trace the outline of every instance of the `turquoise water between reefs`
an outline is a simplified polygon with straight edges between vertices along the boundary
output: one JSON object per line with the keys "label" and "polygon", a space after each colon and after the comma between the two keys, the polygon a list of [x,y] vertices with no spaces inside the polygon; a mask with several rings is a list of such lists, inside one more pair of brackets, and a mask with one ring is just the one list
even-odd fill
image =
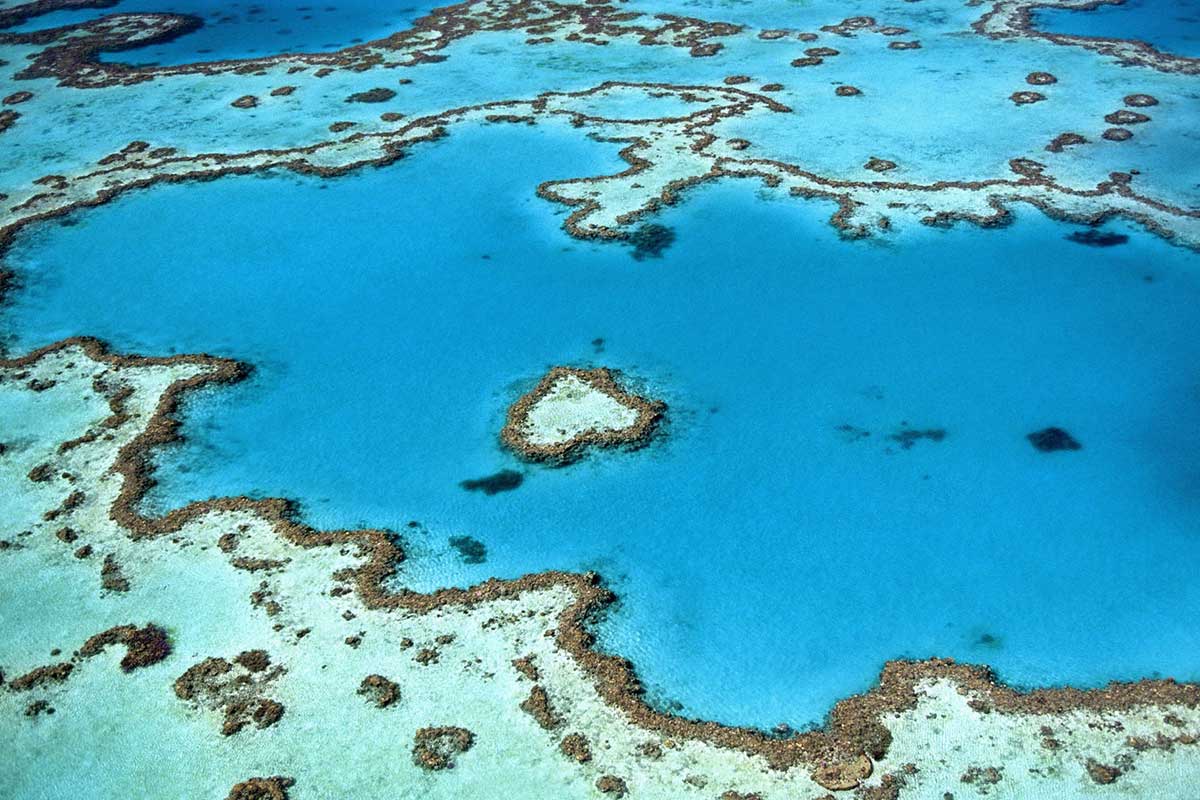
{"label": "turquoise water between reefs", "polygon": [[1200,57],[1200,0],[1127,0],[1119,5],[1102,5],[1090,11],[1076,11],[1047,8],[1036,9],[1033,15],[1036,27],[1049,32],[1107,38],[1134,39],[1146,42],[1162,51],[1185,56]]}
{"label": "turquoise water between reefs", "polygon": [[295,4],[268,2],[222,2],[218,0],[120,0],[114,7],[58,11],[33,18],[10,30],[23,32],[81,23],[114,13],[155,12],[186,14],[198,17],[205,23],[200,29],[169,42],[110,54],[102,54],[102,59],[141,64],[180,64],[192,62],[270,56],[278,53],[330,51],[379,38],[404,29],[431,9],[447,3],[436,0],[414,0],[392,4],[372,0],[300,1]]}
{"label": "turquoise water between reefs", "polygon": [[[100,336],[120,350],[158,354],[206,351],[249,361],[257,371],[245,384],[201,393],[185,406],[185,444],[164,450],[150,507],[160,510],[214,495],[250,493],[296,497],[307,520],[321,526],[385,525],[399,531],[411,556],[398,579],[419,590],[553,568],[599,571],[622,599],[597,625],[602,645],[633,659],[658,706],[731,723],[801,725],[818,721],[838,698],[870,687],[886,658],[937,656],[987,663],[1016,685],[1080,684],[1162,675],[1200,679],[1196,567],[1200,537],[1200,256],[1121,223],[1105,229],[1129,240],[1102,248],[1070,240],[1080,229],[1021,206],[1009,229],[913,229],[866,241],[843,241],[827,221],[834,207],[764,193],[757,183],[732,181],[699,188],[654,221],[673,228],[676,242],[657,259],[634,260],[628,246],[575,241],[560,229],[565,210],[533,195],[540,180],[620,170],[614,147],[545,125],[459,129],[394,165],[328,181],[285,174],[156,187],[24,232],[7,259],[24,283],[1,314],[9,348],[20,352],[76,333]],[[641,452],[596,454],[564,470],[520,464],[497,443],[505,409],[552,364],[618,367],[634,387],[671,405],[663,437]],[[1078,451],[1039,453],[1025,436],[1048,426],[1062,426],[1084,446]],[[520,487],[490,496],[459,486],[505,468],[523,473]],[[487,548],[481,564],[449,545],[453,537],[472,537]]]}

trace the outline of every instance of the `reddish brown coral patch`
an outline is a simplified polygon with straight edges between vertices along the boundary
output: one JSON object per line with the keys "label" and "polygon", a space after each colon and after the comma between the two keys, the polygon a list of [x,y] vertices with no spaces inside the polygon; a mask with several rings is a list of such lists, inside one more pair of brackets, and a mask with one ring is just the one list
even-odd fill
{"label": "reddish brown coral patch", "polygon": [[333,133],[338,133],[343,132],[355,126],[355,123],[350,121],[338,121],[330,124],[328,127],[329,131]]}
{"label": "reddish brown coral patch", "polygon": [[1122,770],[1115,766],[1107,765],[1099,762],[1093,759],[1089,759],[1086,764],[1086,770],[1089,777],[1095,784],[1106,785],[1114,783],[1122,774]]}
{"label": "reddish brown coral patch", "polygon": [[587,763],[592,759],[592,755],[590,745],[587,739],[581,733],[571,733],[565,737],[560,743],[559,749],[563,753],[574,760],[579,763]]}
{"label": "reddish brown coral patch", "polygon": [[283,705],[261,695],[267,686],[285,671],[278,666],[268,670],[269,658],[264,651],[256,650],[239,654],[232,663],[222,658],[207,658],[191,666],[175,681],[173,686],[176,696],[200,708],[221,712],[223,716],[221,733],[226,736],[235,735],[251,722],[261,729],[272,726],[281,719],[285,710]]}
{"label": "reddish brown coral patch", "polygon": [[0,111],[0,133],[3,133],[12,127],[21,116],[18,112],[11,110]]}
{"label": "reddish brown coral patch", "polygon": [[250,109],[256,107],[258,104],[258,98],[253,95],[244,95],[231,102],[231,106],[240,109]]}
{"label": "reddish brown coral patch", "polygon": [[474,745],[474,733],[464,728],[451,726],[424,727],[415,732],[413,754],[414,762],[423,769],[434,771],[454,768],[456,756],[468,751]]}
{"label": "reddish brown coral patch", "polygon": [[804,57],[795,59],[790,62],[792,67],[803,67],[819,65],[823,63],[823,59],[819,57],[806,56]]}
{"label": "reddish brown coral patch", "polygon": [[378,87],[361,92],[353,93],[345,99],[345,102],[352,103],[377,103],[389,101],[396,96],[396,92],[391,89],[383,87]]}
{"label": "reddish brown coral patch", "polygon": [[893,41],[888,43],[889,49],[902,51],[907,50],[914,50],[923,48],[920,41],[914,40],[912,41]]}
{"label": "reddish brown coral patch", "polygon": [[750,147],[750,143],[747,139],[735,138],[727,141],[728,147],[733,150],[740,151],[744,150]]}
{"label": "reddish brown coral patch", "polygon": [[1120,142],[1129,140],[1133,137],[1133,133],[1126,128],[1113,127],[1105,130],[1102,134],[1102,138],[1109,141]]}
{"label": "reddish brown coral patch", "polygon": [[1023,90],[1015,92],[1009,97],[1014,104],[1021,105],[1025,105],[1040,102],[1046,99],[1044,94],[1034,91]]}
{"label": "reddish brown coral patch", "polygon": [[294,93],[297,87],[290,85],[285,85],[273,89],[270,93],[271,96],[288,96]]}
{"label": "reddish brown coral patch", "polygon": [[752,78],[746,75],[731,75],[724,78],[723,81],[726,85],[738,85],[750,82]]}
{"label": "reddish brown coral patch", "polygon": [[1074,132],[1064,132],[1055,137],[1045,148],[1049,152],[1057,153],[1062,152],[1065,148],[1087,143],[1087,139],[1083,136]]}
{"label": "reddish brown coral patch", "polygon": [[595,785],[597,790],[603,794],[613,795],[618,798],[623,798],[628,792],[628,788],[626,782],[622,778],[612,775],[606,774],[597,779]]}
{"label": "reddish brown coral patch", "polygon": [[3,98],[2,103],[9,106],[15,105],[26,102],[34,97],[33,93],[28,91],[17,91]]}
{"label": "reddish brown coral patch", "polygon": [[1052,73],[1036,71],[1029,73],[1026,77],[1026,82],[1031,85],[1040,86],[1049,85],[1057,83],[1057,78]]}
{"label": "reddish brown coral patch", "polygon": [[854,86],[850,85],[840,85],[835,90],[836,96],[845,97],[858,96],[863,94],[861,90]]}
{"label": "reddish brown coral patch", "polygon": [[288,800],[288,789],[295,783],[293,778],[280,776],[254,777],[234,785],[227,796],[226,800]]}
{"label": "reddish brown coral patch", "polygon": [[89,638],[79,650],[80,657],[91,657],[101,652],[110,645],[117,644],[124,646],[127,650],[120,663],[121,669],[126,673],[161,662],[170,655],[172,650],[168,634],[164,629],[152,624],[148,624],[140,628],[133,625],[115,626]]}
{"label": "reddish brown coral patch", "polygon": [[821,764],[814,768],[812,774],[813,780],[824,788],[834,791],[847,790],[855,788],[872,773],[872,761],[866,755],[862,755],[850,760]]}
{"label": "reddish brown coral patch", "polygon": [[1126,105],[1132,107],[1150,107],[1158,105],[1159,101],[1154,96],[1142,93],[1128,95],[1122,100]]}
{"label": "reddish brown coral patch", "polygon": [[784,88],[783,84],[779,83],[767,83],[760,86],[760,91],[767,92],[777,92],[783,90]]}
{"label": "reddish brown coral patch", "polygon": [[895,162],[885,159],[883,159],[872,156],[864,165],[865,169],[876,172],[886,172],[894,169],[898,166]]}
{"label": "reddish brown coral patch", "polygon": [[74,668],[73,664],[69,662],[62,662],[57,664],[38,667],[23,675],[11,680],[8,684],[9,690],[18,692],[26,691],[53,683],[62,683],[69,678]]}
{"label": "reddish brown coral patch", "polygon": [[1121,109],[1105,115],[1104,120],[1108,123],[1114,125],[1124,125],[1139,124],[1147,122],[1151,119],[1148,115],[1126,109]]}
{"label": "reddish brown coral patch", "polygon": [[397,702],[400,698],[400,690],[398,684],[381,675],[374,674],[364,677],[356,693],[365,697],[378,708],[386,708]]}
{"label": "reddish brown coral patch", "polygon": [[552,730],[560,726],[564,720],[554,711],[547,693],[541,685],[534,685],[531,689],[528,697],[520,704],[520,708],[531,716],[544,730]]}

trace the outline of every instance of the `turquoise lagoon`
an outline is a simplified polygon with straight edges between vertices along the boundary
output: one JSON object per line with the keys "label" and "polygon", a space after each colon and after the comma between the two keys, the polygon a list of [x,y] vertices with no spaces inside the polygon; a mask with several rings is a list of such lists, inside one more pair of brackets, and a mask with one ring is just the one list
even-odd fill
{"label": "turquoise lagoon", "polygon": [[1126,0],[1119,4],[1105,4],[1086,12],[1048,8],[1036,9],[1033,16],[1036,27],[1049,32],[1107,38],[1135,39],[1149,43],[1161,51],[1185,56],[1200,57],[1200,0]]}
{"label": "turquoise lagoon", "polygon": [[[834,206],[785,198],[746,180],[703,186],[652,221],[672,227],[677,239],[660,257],[635,261],[628,246],[572,240],[560,227],[566,210],[534,196],[540,180],[618,171],[617,150],[564,127],[461,127],[396,164],[329,181],[285,174],[156,187],[24,232],[7,258],[24,283],[2,312],[7,348],[21,352],[76,333],[100,336],[119,350],[158,354],[206,351],[245,360],[257,368],[250,381],[194,395],[184,408],[186,443],[161,451],[152,511],[211,496],[249,493],[295,497],[306,520],[321,526],[383,525],[397,531],[410,555],[397,581],[420,590],[554,568],[599,571],[622,599],[596,626],[603,647],[633,658],[657,706],[732,723],[803,726],[819,720],[835,700],[870,687],[886,659],[939,655],[990,664],[1015,685],[1098,685],[1114,678],[1200,678],[1195,565],[1200,543],[1200,257],[1123,223],[1104,229],[1128,241],[1102,248],[1071,240],[1081,229],[1022,206],[1006,230],[908,228],[874,240],[846,241],[827,222]],[[640,452],[594,454],[567,469],[523,465],[496,438],[506,407],[554,363],[615,366],[638,390],[671,404],[662,437]],[[1084,445],[1076,452],[1038,453],[1025,436],[1050,424],[1065,428]],[[506,468],[523,473],[519,488],[489,496],[459,485]],[[448,541],[466,535],[486,545],[486,561],[468,564]]]}
{"label": "turquoise lagoon", "polygon": [[294,4],[263,2],[221,2],[217,0],[120,0],[113,7],[100,9],[63,10],[32,18],[10,30],[25,32],[86,22],[114,13],[148,12],[185,14],[197,17],[205,23],[199,29],[172,41],[105,56],[101,59],[142,64],[180,64],[198,61],[259,57],[288,52],[316,52],[334,50],[385,36],[407,27],[434,7],[446,4],[430,0],[385,5],[375,0],[300,1]]}

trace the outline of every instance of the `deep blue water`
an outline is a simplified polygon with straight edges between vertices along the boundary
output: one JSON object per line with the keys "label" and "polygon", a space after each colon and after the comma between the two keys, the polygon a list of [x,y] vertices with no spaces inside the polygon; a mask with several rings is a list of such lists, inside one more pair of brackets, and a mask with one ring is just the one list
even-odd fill
{"label": "deep blue water", "polygon": [[[599,626],[603,644],[635,659],[657,702],[727,722],[799,725],[819,719],[836,699],[869,686],[888,657],[941,655],[990,664],[1016,684],[1095,684],[1156,674],[1199,679],[1200,631],[1195,624],[1200,523],[1200,256],[1124,225],[1110,228],[1130,239],[1109,248],[1069,240],[1079,230],[1024,208],[1008,229],[914,230],[863,243],[843,241],[827,223],[830,204],[758,196],[750,182],[705,186],[656,219],[678,235],[661,259],[634,260],[624,246],[575,241],[559,229],[563,210],[533,196],[539,180],[620,169],[613,147],[541,127],[460,129],[395,165],[327,182],[286,175],[156,187],[27,232],[7,259],[27,285],[2,314],[11,347],[24,350],[77,332],[101,336],[123,349],[154,353],[208,351],[250,360],[258,372],[244,385],[203,394],[187,405],[185,445],[164,452],[152,505],[161,508],[212,495],[252,492],[298,497],[309,520],[320,525],[382,524],[400,530],[413,554],[402,577],[419,589],[554,568],[601,570],[623,600]],[[564,470],[523,466],[497,445],[505,407],[556,362],[617,367],[671,407],[663,438],[645,451],[597,455]],[[507,468],[526,474],[520,488],[492,496],[462,490],[458,482]],[[1039,453],[1024,437],[1051,424],[1065,428],[1084,445],[1078,452]],[[487,545],[486,562],[466,565],[446,543],[453,536],[471,536]],[[902,447],[904,430],[945,430]]]}
{"label": "deep blue water", "polygon": [[102,60],[149,64],[171,64],[265,56],[288,52],[317,52],[334,50],[382,37],[409,27],[411,22],[443,3],[436,0],[412,0],[396,3],[381,3],[376,0],[313,0],[221,2],[217,0],[121,0],[116,6],[106,9],[88,9],[55,12],[31,19],[12,31],[30,31],[83,22],[114,13],[137,12],[167,12],[194,15],[204,20],[204,26],[196,31],[167,43],[102,56]]}
{"label": "deep blue water", "polygon": [[1041,30],[1058,33],[1108,38],[1136,39],[1150,43],[1160,50],[1184,56],[1200,57],[1200,0],[1127,0],[1119,5],[1104,5],[1090,11],[1074,11],[1058,9],[1037,9],[1034,13],[1035,24]]}

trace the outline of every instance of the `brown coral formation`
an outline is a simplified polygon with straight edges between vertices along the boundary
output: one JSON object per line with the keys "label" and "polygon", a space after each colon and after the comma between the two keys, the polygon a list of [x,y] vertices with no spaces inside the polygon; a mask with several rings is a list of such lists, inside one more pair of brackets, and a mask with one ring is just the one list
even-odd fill
{"label": "brown coral formation", "polygon": [[290,85],[284,85],[271,90],[270,95],[275,97],[282,96],[288,96],[292,94],[296,91],[297,87]]}
{"label": "brown coral formation", "polygon": [[133,625],[114,626],[89,638],[79,650],[80,657],[90,657],[100,653],[109,646],[115,644],[124,646],[126,651],[120,662],[121,669],[126,673],[161,662],[170,655],[172,649],[167,632],[153,623],[139,628]]}
{"label": "brown coral formation", "polygon": [[1031,85],[1040,86],[1050,85],[1057,83],[1057,78],[1052,73],[1035,71],[1030,73],[1026,77],[1026,82]]}
{"label": "brown coral formation", "polygon": [[23,675],[9,681],[8,685],[9,691],[23,692],[51,684],[64,682],[69,678],[74,668],[72,662],[63,662],[56,664],[38,667]]}
{"label": "brown coral formation", "polygon": [[252,95],[244,95],[232,101],[230,105],[233,107],[241,109],[248,109],[255,108],[258,104],[258,98]]}
{"label": "brown coral formation", "polygon": [[1055,137],[1045,148],[1048,152],[1059,153],[1063,151],[1068,147],[1074,146],[1087,143],[1088,140],[1080,134],[1073,132],[1064,132]]}
{"label": "brown coral formation", "polygon": [[1045,100],[1045,95],[1035,91],[1016,91],[1009,97],[1015,105],[1024,105],[1036,103]]}
{"label": "brown coral formation", "polygon": [[284,705],[262,695],[268,685],[285,672],[281,666],[270,668],[270,661],[265,651],[251,650],[236,656],[233,663],[223,658],[207,658],[188,668],[173,684],[176,696],[196,707],[223,713],[221,733],[227,736],[234,735],[251,723],[262,729],[275,724],[284,714]]}
{"label": "brown coral formation", "polygon": [[889,49],[903,51],[921,49],[922,46],[920,41],[912,40],[914,41],[893,41],[888,44]]}
{"label": "brown coral formation", "polygon": [[872,156],[864,165],[864,168],[870,171],[881,173],[893,170],[897,167],[896,163],[892,161]]}
{"label": "brown coral formation", "polygon": [[1133,137],[1133,133],[1127,129],[1114,127],[1107,129],[1101,134],[1102,138],[1109,141],[1120,142],[1129,140]]}
{"label": "brown coral formation", "polygon": [[33,93],[28,91],[18,91],[3,98],[2,104],[8,106],[17,105],[28,101],[34,97]]}
{"label": "brown coral formation", "polygon": [[1108,123],[1114,125],[1124,125],[1139,124],[1147,122],[1151,119],[1148,115],[1126,109],[1121,109],[1105,115],[1104,120]]}
{"label": "brown coral formation", "polygon": [[122,593],[130,591],[130,583],[124,576],[120,565],[112,554],[107,554],[104,559],[101,570],[101,580],[102,588],[106,591]]}
{"label": "brown coral formation", "polygon": [[1086,764],[1086,770],[1089,777],[1095,784],[1106,785],[1114,783],[1122,774],[1122,770],[1115,766],[1107,765],[1099,762],[1093,759],[1089,759]]}
{"label": "brown coral formation", "polygon": [[812,779],[824,788],[835,791],[854,789],[871,774],[873,767],[871,760],[865,754],[845,761],[837,761],[820,763],[812,772]]}
{"label": "brown coral formation", "polygon": [[2,110],[0,113],[0,133],[3,133],[12,127],[20,117],[20,113],[12,110]]}
{"label": "brown coral formation", "polygon": [[836,95],[842,97],[849,97],[862,95],[862,91],[857,87],[850,85],[839,85],[835,90]]}
{"label": "brown coral formation", "polygon": [[562,753],[579,763],[587,763],[592,759],[592,755],[590,745],[588,741],[581,733],[576,732],[567,735],[560,743],[559,748]]}
{"label": "brown coral formation", "polygon": [[618,798],[623,798],[628,792],[628,788],[624,779],[613,775],[606,774],[597,779],[595,785],[597,790],[603,794],[613,795]]}
{"label": "brown coral formation", "polygon": [[520,708],[531,716],[544,730],[552,730],[561,726],[563,720],[552,708],[548,695],[544,688],[539,685],[534,685],[531,689],[528,697],[520,704]]}
{"label": "brown coral formation", "polygon": [[[639,446],[648,442],[658,422],[666,410],[666,404],[659,401],[652,401],[626,391],[619,386],[614,372],[605,368],[587,370],[556,365],[543,377],[535,388],[518,399],[508,410],[506,423],[501,432],[501,441],[526,459],[564,464],[578,458],[587,447]],[[633,424],[621,430],[585,431],[565,441],[548,444],[535,444],[529,441],[525,432],[529,413],[538,402],[553,390],[559,381],[569,375],[606,394],[618,403],[636,411],[638,416]]]}
{"label": "brown coral formation", "polygon": [[1159,101],[1152,95],[1141,93],[1126,95],[1123,100],[1126,106],[1135,107],[1150,107],[1158,105]]}
{"label": "brown coral formation", "polygon": [[364,677],[356,693],[365,697],[378,708],[386,708],[397,702],[400,697],[400,690],[398,685],[394,682],[381,675],[373,674]]}
{"label": "brown coral formation", "polygon": [[432,771],[451,769],[455,766],[455,757],[468,751],[474,745],[474,734],[465,728],[450,726],[422,728],[415,732],[413,754],[414,762],[421,768]]}
{"label": "brown coral formation", "polygon": [[344,100],[348,103],[377,103],[386,102],[394,98],[397,94],[394,90],[384,87],[377,87],[372,89],[360,92],[353,93]]}
{"label": "brown coral formation", "polygon": [[288,800],[288,789],[295,784],[294,779],[282,776],[274,776],[270,777],[254,777],[234,785],[227,796],[226,800]]}

